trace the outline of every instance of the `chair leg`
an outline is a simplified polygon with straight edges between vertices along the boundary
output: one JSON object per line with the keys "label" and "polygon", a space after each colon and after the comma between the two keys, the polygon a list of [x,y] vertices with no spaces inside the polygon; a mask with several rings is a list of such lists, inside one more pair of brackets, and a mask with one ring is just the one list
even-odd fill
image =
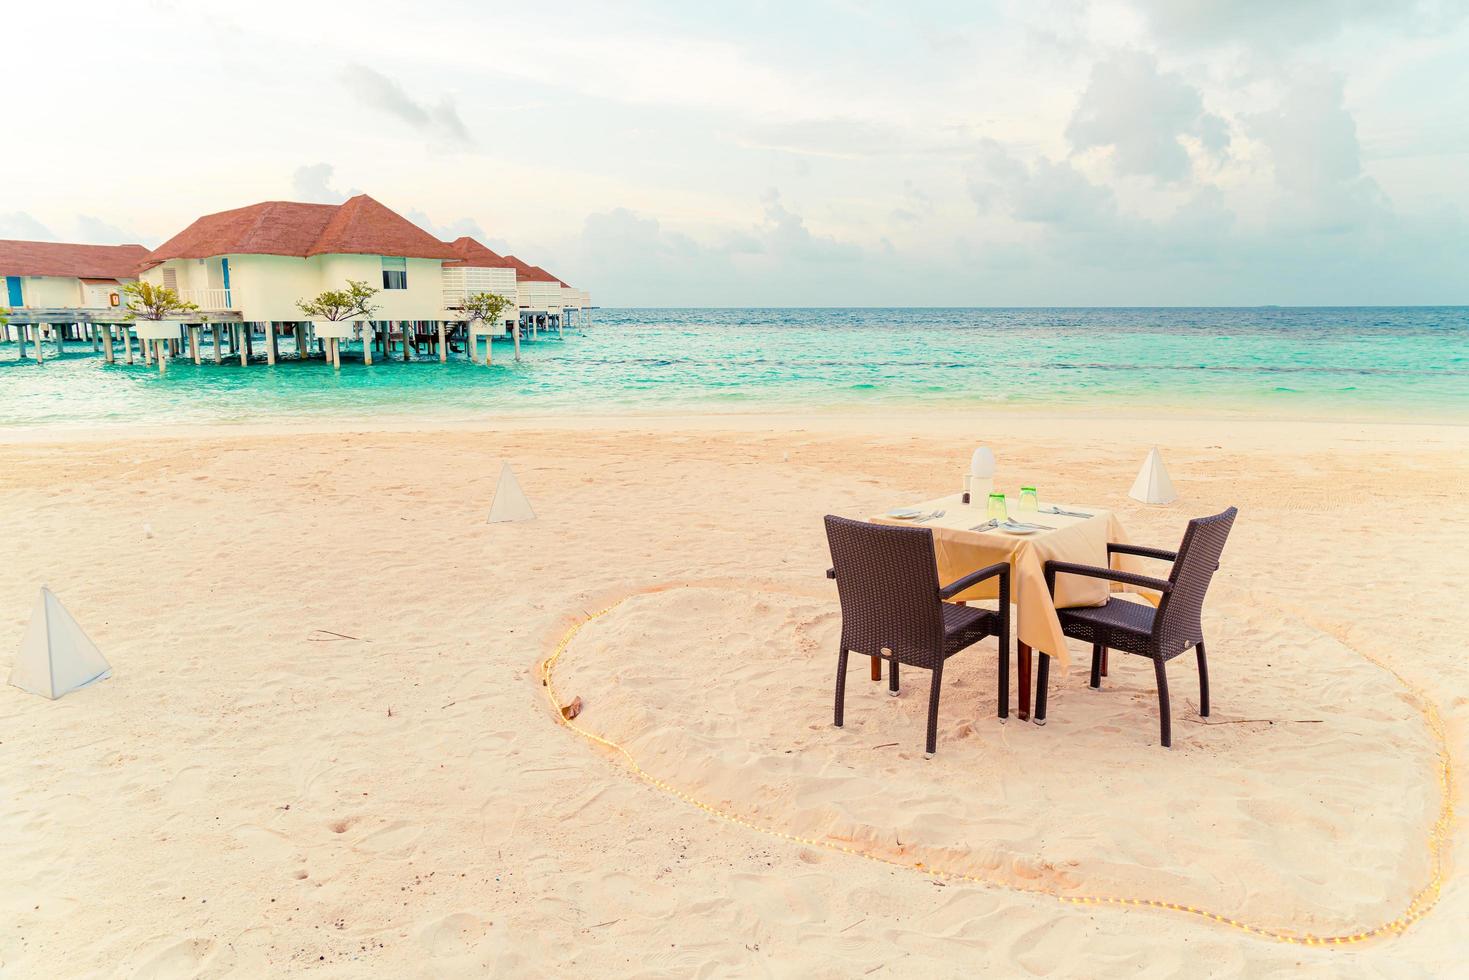
{"label": "chair leg", "polygon": [[894,659],[889,661],[889,695],[896,698],[899,694],[899,663]]}
{"label": "chair leg", "polygon": [[936,734],[942,673],[942,663],[932,670],[931,689],[928,714],[926,749],[925,755],[930,758],[934,755],[936,748]]}
{"label": "chair leg", "polygon": [[1109,650],[1105,647],[1103,647],[1101,655],[1101,676],[1104,677],[1108,676],[1109,666]]}
{"label": "chair leg", "polygon": [[1050,658],[1048,654],[1040,652],[1036,674],[1037,680],[1034,721],[1036,725],[1043,726],[1046,721],[1046,713],[1048,678]]}
{"label": "chair leg", "polygon": [[1166,673],[1166,661],[1160,657],[1154,659],[1159,699],[1161,741],[1162,747],[1171,747],[1171,718],[1168,687]]}
{"label": "chair leg", "polygon": [[1091,664],[1090,687],[1094,689],[1100,689],[1101,660],[1103,651],[1102,644],[1094,644],[1092,654]]}
{"label": "chair leg", "polygon": [[844,646],[839,650],[835,696],[834,723],[836,727],[842,727],[844,722],[844,698],[849,652]]}
{"label": "chair leg", "polygon": [[1205,648],[1204,644],[1201,640],[1196,646],[1196,650],[1200,687],[1200,713],[1202,717],[1208,717],[1210,712],[1208,675]]}

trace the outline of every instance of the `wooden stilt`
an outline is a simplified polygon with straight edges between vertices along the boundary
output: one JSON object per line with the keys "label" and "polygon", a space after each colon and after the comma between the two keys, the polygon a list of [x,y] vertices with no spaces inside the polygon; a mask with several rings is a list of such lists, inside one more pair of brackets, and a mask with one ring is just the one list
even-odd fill
{"label": "wooden stilt", "polygon": [[331,338],[331,347],[332,363],[334,370],[340,370],[340,346],[341,342],[340,338]]}
{"label": "wooden stilt", "polygon": [[95,324],[82,324],[81,328],[86,337],[91,343],[92,349],[95,353],[99,348],[99,338],[97,333]]}
{"label": "wooden stilt", "polygon": [[65,335],[65,324],[57,324],[52,326],[53,335],[58,349],[57,354],[58,358],[64,353]]}
{"label": "wooden stilt", "polygon": [[160,340],[156,341],[157,347],[157,362],[160,375],[165,373],[169,354],[169,347],[172,341]]}
{"label": "wooden stilt", "polygon": [[484,338],[485,343],[484,364],[488,367],[492,365],[493,336],[487,332]]}
{"label": "wooden stilt", "polygon": [[235,346],[239,356],[239,362],[242,367],[248,366],[248,357],[247,346],[245,339],[246,324],[240,323],[235,326],[235,331],[236,341]]}
{"label": "wooden stilt", "polygon": [[518,363],[521,358],[520,345],[521,347],[521,328],[520,321],[517,317],[513,327],[514,351],[514,360]]}
{"label": "wooden stilt", "polygon": [[403,361],[406,363],[410,361],[410,349],[408,332],[409,328],[409,321],[398,321],[403,350]]}
{"label": "wooden stilt", "polygon": [[372,321],[365,321],[362,325],[362,344],[365,364],[370,366],[373,362],[373,349],[376,343],[374,325]]}
{"label": "wooden stilt", "polygon": [[444,364],[447,360],[447,350],[445,326],[445,322],[440,319],[437,323],[437,330],[439,361]]}
{"label": "wooden stilt", "polygon": [[199,334],[200,326],[191,323],[188,327],[188,339],[190,355],[192,361],[195,365],[199,365],[201,361],[199,345]]}
{"label": "wooden stilt", "polygon": [[28,335],[28,327],[23,324],[16,324],[17,340],[19,347],[19,359],[23,360],[27,357]]}
{"label": "wooden stilt", "polygon": [[132,342],[132,332],[125,324],[122,329],[125,353],[125,360],[127,365],[134,365],[134,358]]}
{"label": "wooden stilt", "polygon": [[102,338],[105,362],[108,364],[115,364],[115,358],[113,342],[112,324],[100,324],[93,327],[102,331]]}
{"label": "wooden stilt", "polygon": [[242,325],[242,330],[244,338],[247,361],[253,358],[253,349],[254,323],[246,323]]}
{"label": "wooden stilt", "polygon": [[269,365],[275,365],[277,358],[277,341],[275,323],[272,321],[265,322],[266,338],[266,345],[267,361]]}

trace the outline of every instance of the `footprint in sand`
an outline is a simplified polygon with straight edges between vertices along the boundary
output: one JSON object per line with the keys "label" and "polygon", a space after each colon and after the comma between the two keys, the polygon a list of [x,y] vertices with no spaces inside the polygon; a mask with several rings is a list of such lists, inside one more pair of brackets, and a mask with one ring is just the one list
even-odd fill
{"label": "footprint in sand", "polygon": [[467,912],[457,912],[426,922],[419,932],[419,941],[430,955],[437,957],[457,957],[473,952],[490,934],[493,922]]}
{"label": "footprint in sand", "polygon": [[404,859],[413,855],[418,850],[417,843],[424,831],[421,826],[403,821],[396,821],[363,836],[352,845],[354,851],[370,853],[385,857]]}
{"label": "footprint in sand", "polygon": [[215,946],[212,940],[201,938],[179,940],[165,940],[160,947],[144,953],[143,961],[132,975],[137,980],[165,980],[198,976],[202,972]]}

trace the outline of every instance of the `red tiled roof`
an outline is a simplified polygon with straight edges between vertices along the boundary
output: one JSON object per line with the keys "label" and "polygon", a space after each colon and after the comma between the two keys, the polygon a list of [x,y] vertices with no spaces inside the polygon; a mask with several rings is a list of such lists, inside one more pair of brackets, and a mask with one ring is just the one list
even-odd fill
{"label": "red tiled roof", "polygon": [[517,272],[517,278],[532,282],[561,282],[557,278],[545,270],[528,264],[512,255],[508,255],[504,258],[514,265]]}
{"label": "red tiled roof", "polygon": [[135,278],[139,263],[149,252],[143,245],[99,245],[9,240],[0,240],[0,276],[39,276],[114,279]]}
{"label": "red tiled roof", "polygon": [[146,256],[144,264],[151,267],[172,258],[199,258],[232,254],[266,254],[304,257],[325,254],[370,254],[407,257],[452,259],[459,258],[454,250],[367,195],[358,195],[339,205],[273,201],[204,216]]}
{"label": "red tiled roof", "polygon": [[365,194],[351,198],[338,207],[335,214],[308,255],[329,254],[374,254],[423,258],[453,259],[458,257],[454,250],[428,233]]}
{"label": "red tiled roof", "polygon": [[515,263],[493,251],[470,236],[464,236],[447,245],[459,256],[458,261],[445,263],[447,265],[482,268],[516,268]]}
{"label": "red tiled roof", "polygon": [[537,277],[531,281],[554,281],[566,288],[570,288],[566,283],[540,267],[530,267]]}

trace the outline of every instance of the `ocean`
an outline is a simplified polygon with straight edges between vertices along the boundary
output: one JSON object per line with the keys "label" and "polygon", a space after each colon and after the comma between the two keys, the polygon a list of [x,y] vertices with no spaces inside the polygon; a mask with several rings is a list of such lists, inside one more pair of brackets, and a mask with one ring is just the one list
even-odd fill
{"label": "ocean", "polygon": [[472,364],[456,353],[446,365],[434,358],[361,364],[353,351],[338,374],[322,361],[284,360],[275,367],[172,361],[166,375],[142,366],[108,365],[86,345],[72,342],[61,359],[18,362],[16,344],[0,344],[0,427],[146,425],[255,422],[277,418],[462,420],[491,415],[592,415],[897,409],[928,406],[1125,414],[1163,409],[1181,414],[1469,421],[1469,307],[1396,308],[798,309],[603,309],[592,327],[523,344],[523,360],[514,364],[509,341],[496,341],[492,369]]}

